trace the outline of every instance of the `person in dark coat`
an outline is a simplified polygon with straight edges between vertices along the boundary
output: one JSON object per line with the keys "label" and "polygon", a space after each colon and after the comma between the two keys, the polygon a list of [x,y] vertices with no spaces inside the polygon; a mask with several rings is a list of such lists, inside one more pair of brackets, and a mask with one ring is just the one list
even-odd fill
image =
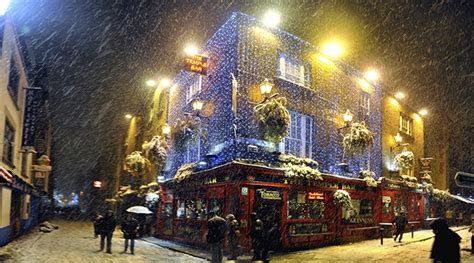
{"label": "person in dark coat", "polygon": [[98,230],[98,226],[101,221],[103,218],[103,216],[98,213],[95,213],[91,219],[93,223],[94,229],[94,238],[97,238],[99,235]]}
{"label": "person in dark coat", "polygon": [[401,211],[400,215],[396,216],[392,222],[392,226],[394,223],[396,226],[396,232],[394,237],[394,241],[396,241],[398,236],[399,236],[399,241],[397,242],[401,242],[406,226],[408,223],[408,221],[403,211],[402,213]]}
{"label": "person in dark coat", "polygon": [[440,218],[432,222],[430,226],[435,234],[435,237],[430,257],[433,259],[433,262],[442,262],[456,263],[460,262],[460,245],[461,237],[449,228],[447,223],[444,219]]}
{"label": "person in dark coat", "polygon": [[223,243],[226,230],[226,223],[225,219],[215,214],[212,210],[209,214],[210,219],[208,221],[208,228],[207,241],[210,246],[212,257],[212,263],[222,263],[223,251],[222,253],[223,247]]}
{"label": "person in dark coat", "polygon": [[272,226],[268,232],[268,236],[267,239],[269,242],[269,250],[273,251],[277,251],[280,249],[281,243],[281,237],[280,228],[278,224],[279,223],[274,222]]}
{"label": "person in dark coat", "polygon": [[265,252],[266,245],[265,236],[264,225],[262,221],[260,220],[255,212],[254,211],[251,215],[251,225],[250,236],[252,240],[253,257],[252,260],[266,260],[266,250]]}
{"label": "person in dark coat", "polygon": [[126,253],[128,248],[129,241],[130,239],[130,250],[132,255],[134,255],[134,248],[135,240],[137,237],[139,226],[138,221],[130,214],[128,214],[126,218],[121,225],[121,229],[123,233],[125,241],[124,245],[125,247],[123,253]]}
{"label": "person in dark coat", "polygon": [[240,237],[239,222],[238,222],[233,214],[230,214],[226,216],[227,222],[227,228],[229,247],[230,253],[229,260],[236,260],[240,253]]}
{"label": "person in dark coat", "polygon": [[100,235],[100,251],[103,251],[105,239],[107,240],[106,254],[107,253],[111,254],[111,248],[112,236],[114,231],[117,224],[114,214],[112,210],[108,210],[106,213],[105,217],[99,222],[97,226],[98,230],[98,234]]}

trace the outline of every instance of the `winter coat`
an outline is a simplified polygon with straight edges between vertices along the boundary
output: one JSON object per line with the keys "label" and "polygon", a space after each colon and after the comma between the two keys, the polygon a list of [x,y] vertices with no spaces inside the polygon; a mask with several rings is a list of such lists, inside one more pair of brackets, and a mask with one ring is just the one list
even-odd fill
{"label": "winter coat", "polygon": [[135,239],[137,238],[138,230],[138,225],[139,225],[137,220],[133,218],[132,218],[124,221],[121,226],[121,229],[124,235],[124,238],[127,239]]}
{"label": "winter coat", "polygon": [[404,216],[396,216],[392,223],[396,224],[397,229],[402,230],[404,230],[406,226],[408,223],[408,221],[406,217]]}
{"label": "winter coat", "polygon": [[449,229],[443,229],[436,233],[435,238],[432,249],[430,258],[443,262],[455,263],[460,262],[460,245],[461,237],[453,231]]}
{"label": "winter coat", "polygon": [[108,234],[113,233],[117,224],[116,219],[112,216],[108,217],[106,216],[97,223],[97,229],[98,234]]}
{"label": "winter coat", "polygon": [[226,222],[224,218],[218,216],[214,216],[208,220],[208,227],[207,242],[210,243],[215,243],[222,242],[224,239],[225,234],[226,230]]}

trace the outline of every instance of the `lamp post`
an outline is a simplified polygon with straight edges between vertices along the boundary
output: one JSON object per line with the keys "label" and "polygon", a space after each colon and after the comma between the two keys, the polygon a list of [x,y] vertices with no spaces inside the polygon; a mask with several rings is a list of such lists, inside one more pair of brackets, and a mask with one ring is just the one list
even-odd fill
{"label": "lamp post", "polygon": [[263,95],[265,99],[268,98],[268,97],[272,90],[273,86],[266,77],[264,81],[260,86],[260,91],[262,95]]}

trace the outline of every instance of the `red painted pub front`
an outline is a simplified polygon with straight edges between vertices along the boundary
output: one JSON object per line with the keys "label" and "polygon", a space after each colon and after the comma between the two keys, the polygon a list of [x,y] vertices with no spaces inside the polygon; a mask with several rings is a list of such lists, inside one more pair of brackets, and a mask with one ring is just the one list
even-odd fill
{"label": "red painted pub front", "polygon": [[[159,237],[201,246],[206,245],[207,221],[207,211],[215,211],[224,218],[227,214],[234,214],[240,223],[240,244],[246,251],[250,250],[250,214],[255,211],[268,228],[277,225],[280,230],[282,248],[291,249],[322,246],[327,244],[375,238],[379,236],[379,223],[391,223],[397,211],[407,211],[408,220],[417,228],[422,225],[424,212],[424,200],[423,193],[403,186],[399,181],[381,180],[376,187],[369,187],[363,180],[334,175],[324,174],[322,181],[292,180],[284,177],[284,170],[235,161],[212,169],[195,173],[187,179],[179,182],[172,181],[162,184],[160,207],[157,211],[158,222],[156,232]],[[343,208],[334,205],[332,196],[337,189],[344,189],[350,194],[354,210],[351,214]]]}

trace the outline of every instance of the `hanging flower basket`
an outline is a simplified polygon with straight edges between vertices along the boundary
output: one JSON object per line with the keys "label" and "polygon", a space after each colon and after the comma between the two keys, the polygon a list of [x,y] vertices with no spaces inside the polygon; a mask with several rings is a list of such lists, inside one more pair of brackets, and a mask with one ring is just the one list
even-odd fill
{"label": "hanging flower basket", "polygon": [[192,174],[197,164],[195,163],[190,163],[182,165],[179,169],[178,169],[174,178],[172,179],[176,182],[180,182],[189,178]]}
{"label": "hanging flower basket", "polygon": [[187,116],[183,119],[178,119],[176,124],[173,129],[172,137],[174,142],[174,144],[177,148],[182,149],[190,142],[197,142],[200,138],[206,140],[207,140],[207,132],[201,128],[196,120],[190,116]]}
{"label": "hanging flower basket", "polygon": [[418,186],[418,181],[416,177],[406,175],[402,175],[401,177],[402,179],[402,183],[406,186],[412,188],[417,188]]}
{"label": "hanging flower basket", "polygon": [[449,192],[445,190],[441,190],[434,188],[432,192],[432,193],[431,197],[434,202],[441,203],[447,203],[453,200],[453,198]]}
{"label": "hanging flower basket", "polygon": [[144,157],[140,151],[135,151],[128,155],[125,159],[125,170],[133,175],[133,176],[137,176],[145,174],[149,169],[150,165],[150,161],[146,158]]}
{"label": "hanging flower basket", "polygon": [[343,207],[348,210],[353,210],[353,208],[350,195],[347,191],[338,189],[340,190],[336,190],[333,195],[333,201],[335,205],[339,207]]}
{"label": "hanging flower basket", "polygon": [[263,139],[275,143],[279,142],[288,135],[288,131],[291,119],[290,114],[286,108],[286,99],[282,97],[277,98],[273,97],[260,104],[256,105],[254,108],[254,112],[257,123],[258,128]]}
{"label": "hanging flower basket", "polygon": [[359,123],[353,123],[351,127],[350,132],[344,136],[343,141],[343,146],[346,153],[351,154],[360,154],[364,153],[369,146],[373,144],[373,134],[366,126],[364,122]]}
{"label": "hanging flower basket", "polygon": [[288,155],[282,154],[278,156],[278,160],[281,164],[281,167],[285,169],[285,177],[289,179],[305,179],[313,181],[316,180],[324,180],[318,168],[319,164],[315,161],[311,159],[307,158],[299,158],[292,155]]}
{"label": "hanging flower basket", "polygon": [[148,152],[150,157],[151,161],[160,167],[164,165],[165,161],[166,161],[167,155],[168,146],[166,142],[162,137],[157,135],[153,137],[151,141],[143,145],[144,150]]}
{"label": "hanging flower basket", "polygon": [[396,165],[399,169],[408,170],[412,169],[414,166],[414,156],[413,152],[409,151],[403,151],[395,156],[395,163]]}

